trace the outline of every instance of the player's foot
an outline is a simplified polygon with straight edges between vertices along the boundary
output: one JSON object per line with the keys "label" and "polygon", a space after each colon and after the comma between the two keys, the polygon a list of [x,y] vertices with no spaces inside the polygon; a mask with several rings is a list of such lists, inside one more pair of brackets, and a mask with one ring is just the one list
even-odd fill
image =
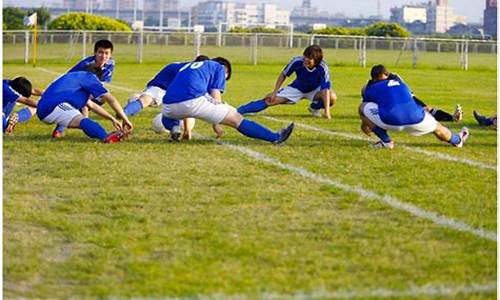
{"label": "player's foot", "polygon": [[168,141],[171,142],[180,142],[181,134],[180,132],[171,131],[170,134]]}
{"label": "player's foot", "polygon": [[473,113],[474,117],[480,126],[485,126],[486,124],[486,119],[487,119],[486,117],[482,115],[478,112],[474,110]]}
{"label": "player's foot", "polygon": [[277,140],[272,143],[276,144],[280,144],[286,141],[290,136],[294,128],[294,124],[292,121],[287,127],[280,130],[279,132],[279,136],[278,140]]}
{"label": "player's foot", "polygon": [[463,112],[462,108],[460,104],[457,104],[455,110],[454,114],[453,115],[453,121],[458,122],[462,120],[463,116]]}
{"label": "player's foot", "polygon": [[321,110],[319,109],[314,109],[309,106],[308,109],[308,111],[313,115],[311,116],[317,117],[321,117]]}
{"label": "player's foot", "polygon": [[467,127],[462,127],[461,132],[460,130],[459,134],[458,134],[461,140],[457,145],[455,145],[456,147],[461,148],[462,148],[464,144],[469,137],[470,135],[469,131]]}
{"label": "player's foot", "polygon": [[62,138],[64,136],[64,132],[58,130],[57,126],[53,131],[51,136],[56,139],[58,138]]}
{"label": "player's foot", "polygon": [[117,130],[119,131],[110,132],[112,133],[108,134],[104,140],[104,143],[111,144],[120,142],[125,139],[126,139],[129,133],[128,131],[122,130]]}
{"label": "player's foot", "polygon": [[9,118],[7,122],[8,122],[8,124],[6,130],[6,134],[8,135],[12,135],[15,126],[18,122],[19,118],[17,113],[13,113]]}
{"label": "player's foot", "polygon": [[394,147],[394,143],[395,142],[391,141],[387,143],[381,140],[373,144],[371,144],[372,149],[373,148],[384,148],[393,149]]}

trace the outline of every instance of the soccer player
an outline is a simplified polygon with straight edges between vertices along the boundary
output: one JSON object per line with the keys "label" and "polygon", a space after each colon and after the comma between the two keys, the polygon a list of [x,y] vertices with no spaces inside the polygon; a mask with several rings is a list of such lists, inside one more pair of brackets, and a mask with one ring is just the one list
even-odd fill
{"label": "soccer player", "polygon": [[[67,73],[81,71],[85,71],[88,66],[98,67],[102,69],[102,75],[100,79],[103,82],[107,83],[111,82],[114,70],[115,64],[114,60],[112,58],[113,49],[113,45],[111,41],[104,39],[96,42],[94,46],[94,55],[85,58],[79,62],[73,67]],[[54,129],[52,136],[54,138],[58,138],[64,136],[64,127],[59,126]],[[90,100],[101,106],[105,103],[101,99],[93,98]],[[82,112],[86,117],[88,114],[88,110],[86,106],[82,107]]]}
{"label": "soccer player", "polygon": [[474,117],[480,126],[488,127],[494,130],[497,130],[497,115],[495,114],[489,118],[483,115],[476,111],[473,111],[473,113]]}
{"label": "soccer player", "polygon": [[219,57],[211,60],[187,63],[180,69],[163,97],[162,122],[165,128],[170,131],[170,140],[179,141],[180,135],[180,120],[191,117],[201,119],[213,125],[213,129],[218,137],[223,133],[219,123],[235,128],[241,133],[249,137],[263,140],[277,144],[282,143],[288,139],[292,132],[294,127],[293,123],[279,132],[274,132],[259,124],[246,119],[231,106],[221,102],[221,95],[224,91],[226,82],[231,76],[231,64],[227,59]]}
{"label": "soccer player", "polygon": [[[453,115],[449,113],[439,109],[433,108],[424,103],[421,99],[418,98],[412,93],[413,98],[416,103],[421,106],[433,116],[438,122],[444,121],[448,122],[453,121],[458,122],[462,120],[463,116],[463,112],[462,108],[459,103],[456,106],[455,111]],[[396,80],[404,83],[403,79],[399,75],[391,72],[387,74],[389,80]],[[374,83],[374,82],[371,78],[367,83],[362,89],[361,91],[362,97],[366,86]]]}
{"label": "soccer player", "polygon": [[388,135],[387,130],[402,131],[406,131],[413,135],[418,136],[427,134],[432,132],[439,139],[457,147],[462,147],[469,136],[469,132],[467,128],[463,127],[459,134],[454,134],[447,128],[442,125],[428,112],[414,101],[411,91],[405,83],[401,81],[393,79],[389,79],[389,73],[383,65],[376,65],[371,70],[371,76],[373,83],[367,86],[363,94],[363,101],[359,107],[359,111],[362,122],[361,130],[369,135],[371,131],[381,140],[373,145],[378,148],[394,148],[394,141]]}
{"label": "soccer player", "polygon": [[[150,106],[159,106],[162,102],[164,95],[170,84],[181,67],[182,67],[189,62],[182,63],[178,62],[165,66],[160,72],[156,74],[154,78],[147,83],[146,88],[137,98],[132,100],[124,107],[124,111],[127,116],[133,116],[138,113],[143,109]],[[183,134],[183,139],[189,140],[192,136],[192,130],[194,127],[195,119],[191,118],[184,119]],[[202,61],[210,59],[206,55],[201,55],[196,57],[194,61]]]}
{"label": "soccer player", "polygon": [[3,132],[11,136],[15,125],[19,122],[27,122],[31,117],[31,111],[27,108],[22,109],[18,112],[13,112],[14,106],[18,103],[24,104],[34,109],[37,107],[37,101],[29,98],[33,93],[37,93],[40,91],[32,88],[32,83],[26,78],[22,77],[18,77],[12,80],[3,80],[3,88],[2,93],[3,109],[2,113],[3,121]]}
{"label": "soccer player", "polygon": [[[132,130],[132,125],[123,111],[119,103],[112,94],[108,92],[101,82],[102,69],[96,66],[88,65],[86,71],[80,71],[67,73],[51,83],[46,90],[38,103],[37,112],[39,119],[48,124],[56,124],[60,126],[72,128],[79,128],[88,136],[102,141],[105,143],[114,143],[119,142],[127,136],[128,132]],[[106,131],[100,124],[85,116],[79,111],[86,105],[99,115],[111,121],[117,130],[109,134]],[[108,103],[111,107],[123,121],[123,125],[114,117],[100,106],[88,99],[91,95],[95,99],[99,98]]]}
{"label": "soccer player", "polygon": [[[316,45],[311,45],[305,49],[302,56],[298,56],[293,58],[279,75],[275,85],[274,90],[263,99],[257,100],[241,106],[238,108],[238,112],[243,115],[249,113],[253,113],[261,111],[270,106],[282,104],[296,104],[302,99],[306,98],[312,101],[308,109],[315,117],[321,117],[321,109],[324,109],[324,115],[327,119],[331,119],[330,106],[334,105],[337,99],[336,94],[331,88],[329,68],[327,64],[323,59],[322,49]],[[289,85],[281,89],[281,87],[287,77],[291,75],[296,72],[296,79]]]}

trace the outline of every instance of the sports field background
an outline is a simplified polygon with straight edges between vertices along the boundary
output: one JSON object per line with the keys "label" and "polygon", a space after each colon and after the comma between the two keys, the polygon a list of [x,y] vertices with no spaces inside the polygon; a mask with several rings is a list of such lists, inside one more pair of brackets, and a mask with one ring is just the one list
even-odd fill
{"label": "sports field background", "polygon": [[[332,109],[332,121],[310,117],[305,100],[297,105],[273,107],[251,118],[276,130],[292,120],[299,125],[284,146],[276,146],[244,137],[228,127],[220,144],[214,141],[210,126],[197,121],[195,140],[174,145],[150,130],[152,120],[160,108],[149,108],[131,119],[136,128],[130,139],[122,144],[106,145],[90,140],[77,130],[68,130],[65,139],[54,141],[49,138],[53,128],[35,119],[17,126],[13,137],[4,137],[4,216],[4,296],[8,298],[131,297],[185,297],[298,299],[412,297],[424,299],[449,297],[463,299],[496,299],[496,210],[496,131],[477,127],[471,113],[475,109],[487,115],[496,113],[496,58],[491,55],[477,59],[485,65],[466,72],[431,61],[415,70],[405,66],[393,68],[394,55],[380,52],[380,61],[402,76],[416,95],[430,105],[452,112],[456,103],[462,104],[466,115],[461,123],[446,123],[456,133],[464,124],[470,128],[471,137],[463,149],[452,148],[430,135],[418,138],[402,134],[393,134],[397,147],[391,151],[371,149],[359,130],[357,110],[360,101],[359,90],[368,78],[369,68],[356,67],[340,52],[325,51],[339,103]],[[224,99],[235,106],[260,98],[272,89],[279,73],[290,57],[301,54],[301,49],[282,49],[271,52],[277,57],[259,66],[246,65],[246,55],[230,49],[202,49],[202,54],[234,57],[233,77],[228,83]],[[165,47],[154,51],[165,51],[164,61],[158,57],[139,66],[116,49],[117,68],[110,89],[124,105],[132,91],[138,91],[167,63],[192,58],[189,50]],[[45,87],[77,60],[51,59],[41,60],[37,69],[4,56],[4,78],[26,75],[36,86]],[[110,130],[111,123],[95,117]],[[453,54],[437,61],[456,60]],[[48,50],[58,56],[63,49]],[[379,62],[369,56],[368,64]]]}

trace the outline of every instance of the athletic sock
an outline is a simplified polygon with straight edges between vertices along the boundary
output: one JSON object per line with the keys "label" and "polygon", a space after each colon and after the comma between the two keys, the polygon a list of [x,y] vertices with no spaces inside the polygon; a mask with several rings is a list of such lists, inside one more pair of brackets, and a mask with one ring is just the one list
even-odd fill
{"label": "athletic sock", "polygon": [[106,138],[107,134],[106,130],[98,123],[88,118],[86,118],[80,121],[80,127],[86,135],[92,138],[103,140]]}
{"label": "athletic sock", "polygon": [[483,117],[484,118],[483,122],[484,126],[490,126],[494,124],[493,120],[489,118]]}
{"label": "athletic sock", "polygon": [[387,135],[387,131],[377,126],[376,125],[373,129],[372,127],[372,132],[380,138],[384,143],[388,143],[392,141],[391,140],[388,134]]}
{"label": "athletic sock", "polygon": [[164,116],[163,115],[161,120],[164,127],[171,132],[180,132],[180,121],[175,119],[171,119]]}
{"label": "athletic sock", "polygon": [[28,121],[31,119],[32,115],[31,110],[27,108],[23,108],[17,112],[19,120],[18,118],[18,122],[20,123],[23,123]]}
{"label": "athletic sock", "polygon": [[65,131],[65,127],[62,125],[57,125],[55,129],[55,131],[62,133]]}
{"label": "athletic sock", "polygon": [[244,135],[252,138],[264,140],[269,142],[273,142],[279,139],[280,135],[257,123],[246,119],[244,119],[240,124],[237,130]]}
{"label": "athletic sock", "polygon": [[456,134],[452,134],[451,139],[450,137],[449,143],[456,146],[457,145],[461,142],[461,140],[460,136]]}
{"label": "athletic sock", "polygon": [[313,100],[310,105],[311,108],[314,109],[322,109],[324,108],[324,104],[323,100]]}
{"label": "athletic sock", "polygon": [[3,116],[3,130],[4,134],[8,125],[8,122],[7,117]]}
{"label": "athletic sock", "polygon": [[123,110],[127,116],[132,116],[136,114],[142,110],[143,108],[142,102],[138,99],[128,103]]}
{"label": "athletic sock", "polygon": [[253,101],[239,107],[237,110],[240,114],[252,113],[259,112],[267,108],[268,106],[265,100],[263,99],[259,100]]}
{"label": "athletic sock", "polygon": [[437,121],[446,121],[448,122],[453,121],[453,116],[450,114],[442,110],[436,109],[431,109],[430,113],[432,114]]}

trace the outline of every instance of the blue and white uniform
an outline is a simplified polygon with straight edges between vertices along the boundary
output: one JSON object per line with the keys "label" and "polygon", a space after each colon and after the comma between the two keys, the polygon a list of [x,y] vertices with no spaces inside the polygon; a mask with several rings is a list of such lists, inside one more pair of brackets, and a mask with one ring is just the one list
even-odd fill
{"label": "blue and white uniform", "polygon": [[230,106],[216,101],[208,94],[211,90],[219,90],[223,92],[225,88],[226,80],[225,67],[214,61],[207,60],[203,61],[186,63],[179,69],[177,74],[171,83],[163,99],[163,116],[170,119],[179,120],[189,117],[198,118],[202,119],[212,124],[219,124],[226,116],[231,108]]}
{"label": "blue and white uniform", "polygon": [[329,68],[326,62],[323,59],[318,66],[312,69],[307,68],[304,64],[304,56],[298,56],[293,58],[283,70],[283,76],[288,77],[295,73],[296,73],[296,78],[292,83],[278,91],[277,96],[288,99],[291,103],[296,103],[304,98],[311,100],[313,100],[315,95],[322,90],[331,88]]}
{"label": "blue and white uniform", "polygon": [[[107,63],[106,62],[102,68],[103,72],[101,77],[101,81],[105,83],[109,83],[111,82],[114,71],[115,66],[115,62],[113,59],[109,59]],[[68,71],[68,73],[73,72],[82,71],[86,71],[87,66],[91,64],[95,63],[95,54],[94,56],[90,56],[83,59]],[[95,98],[91,100],[99,105],[103,105],[103,102],[99,99]]]}
{"label": "blue and white uniform", "polygon": [[367,86],[363,96],[363,102],[366,102],[363,111],[364,115],[380,128],[398,131],[407,131],[413,135],[423,135],[434,131],[437,127],[437,122],[432,115],[427,112],[419,105],[414,100],[411,92],[407,85],[400,80],[394,79],[388,79],[373,83]]}
{"label": "blue and white uniform", "polygon": [[78,71],[65,74],[53,81],[45,91],[38,103],[37,112],[39,119],[48,124],[58,124],[67,127],[73,118],[81,114],[80,109],[85,106],[90,96],[97,98],[109,92],[99,80],[94,73]]}
{"label": "blue and white uniform", "polygon": [[187,62],[182,63],[176,62],[177,63],[172,63],[164,67],[160,72],[156,74],[154,78],[147,83],[146,88],[141,95],[145,95],[150,96],[153,100],[153,104],[157,106],[161,104],[165,95],[166,91],[175,77],[180,68],[187,64]]}
{"label": "blue and white uniform", "polygon": [[10,86],[10,80],[5,80],[4,78],[3,83],[2,99],[3,105],[3,109],[2,113],[4,118],[7,118],[12,112],[17,102],[17,100],[23,97]]}

